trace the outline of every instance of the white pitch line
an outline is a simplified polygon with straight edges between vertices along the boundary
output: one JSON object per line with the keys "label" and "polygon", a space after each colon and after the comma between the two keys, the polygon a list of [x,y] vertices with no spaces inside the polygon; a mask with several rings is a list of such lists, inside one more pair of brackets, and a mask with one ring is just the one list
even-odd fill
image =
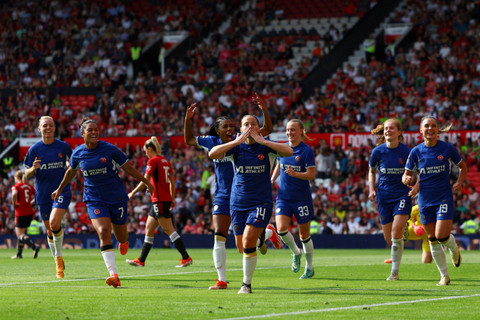
{"label": "white pitch line", "polygon": [[460,296],[455,296],[436,298],[404,301],[381,303],[382,304],[360,305],[356,306],[342,307],[322,309],[303,311],[292,312],[284,313],[276,313],[250,316],[230,318],[221,318],[221,320],[230,320],[253,319],[268,318],[284,316],[292,316],[304,314],[317,313],[330,312],[335,311],[356,309],[397,305],[416,303],[438,301],[445,300],[460,299],[465,298],[480,297],[480,294],[472,294],[474,295]]}
{"label": "white pitch line", "polygon": [[[0,283],[0,287],[3,286],[11,286],[32,284],[36,284],[59,283],[67,282],[90,281],[103,280],[106,278],[100,278],[96,278],[64,279],[60,280],[38,281],[31,282],[9,283]],[[186,274],[209,273],[216,272],[213,270],[207,270],[201,271],[195,270],[197,271],[179,272],[166,273],[156,274],[132,275],[124,275],[120,276],[120,279],[142,277],[161,276],[181,275]],[[262,269],[266,270],[285,268],[285,267],[262,267],[256,269],[260,270]],[[242,271],[242,268],[230,268],[229,271]]]}

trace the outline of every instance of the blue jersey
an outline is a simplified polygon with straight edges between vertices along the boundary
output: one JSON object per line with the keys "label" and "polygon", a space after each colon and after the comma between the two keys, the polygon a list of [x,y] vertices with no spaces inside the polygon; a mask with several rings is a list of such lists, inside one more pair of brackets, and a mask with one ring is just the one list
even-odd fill
{"label": "blue jersey", "polygon": [[[221,159],[213,159],[215,170],[215,183],[214,200],[224,200],[229,201],[231,192],[232,184],[234,173],[234,169],[233,164],[230,158],[225,158]],[[196,138],[198,146],[209,151],[214,147],[218,145],[222,144],[220,137],[216,136],[200,136]]]}
{"label": "blue jersey", "polygon": [[401,143],[395,148],[389,148],[385,143],[374,148],[369,162],[369,166],[379,171],[379,178],[377,190],[377,203],[384,202],[392,202],[400,199],[408,195],[410,188],[403,184],[401,179],[404,172],[408,156],[411,150],[411,148]]}
{"label": "blue jersey", "polygon": [[293,155],[289,157],[284,157],[279,159],[280,167],[280,177],[279,188],[277,194],[277,199],[288,200],[311,200],[310,182],[307,180],[299,179],[288,175],[284,171],[289,167],[297,172],[306,172],[306,169],[312,167],[316,167],[313,151],[308,145],[302,142],[298,146],[292,147],[293,151]]}
{"label": "blue jersey", "polygon": [[260,206],[273,206],[271,178],[270,180],[272,167],[276,159],[279,155],[276,151],[258,143],[250,144],[243,143],[232,149],[225,155],[233,160],[235,167],[235,173],[233,181],[230,202],[230,206],[231,210],[248,210]]}
{"label": "blue jersey", "polygon": [[114,204],[125,201],[129,201],[125,186],[118,174],[119,172],[118,166],[123,166],[128,160],[127,156],[115,146],[105,141],[98,141],[97,147],[93,149],[89,149],[83,144],[78,147],[73,151],[70,164],[73,169],[81,169],[84,176],[84,188],[83,201],[88,202],[101,202],[110,204]]}
{"label": "blue jersey", "polygon": [[453,195],[452,188],[450,184],[450,167],[451,163],[458,165],[462,160],[462,158],[454,146],[446,142],[439,140],[436,145],[432,147],[428,147],[423,143],[414,147],[411,151],[405,168],[410,171],[418,171],[420,181],[419,190],[419,206],[434,206],[442,204],[444,201],[453,199]]}
{"label": "blue jersey", "polygon": [[[66,142],[55,139],[52,144],[46,144],[40,141],[30,147],[24,161],[24,165],[28,168],[32,167],[36,157],[37,158],[42,161],[40,163],[41,167],[35,171],[35,188],[37,192],[36,195],[35,200],[37,204],[49,204],[52,202],[51,195],[59,186],[64,176],[69,159],[72,154],[72,151],[70,147]],[[64,188],[63,193],[70,193],[70,183]]]}

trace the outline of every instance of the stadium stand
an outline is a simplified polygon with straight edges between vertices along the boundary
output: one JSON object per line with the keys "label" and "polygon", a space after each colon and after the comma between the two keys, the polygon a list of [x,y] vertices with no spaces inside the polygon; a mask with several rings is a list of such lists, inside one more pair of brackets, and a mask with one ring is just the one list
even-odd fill
{"label": "stadium stand", "polygon": [[[188,104],[198,100],[199,112],[194,121],[195,134],[205,134],[217,115],[227,115],[237,120],[245,113],[259,113],[250,101],[252,92],[258,92],[266,102],[276,131],[281,132],[289,118],[298,117],[306,121],[309,133],[367,132],[384,118],[400,117],[407,131],[418,131],[419,120],[424,113],[435,114],[439,120],[453,122],[455,129],[475,131],[480,127],[480,72],[478,23],[480,19],[478,2],[462,0],[450,4],[438,1],[377,1],[357,0],[341,2],[305,0],[299,4],[289,1],[165,1],[162,6],[146,1],[48,1],[4,1],[0,8],[0,114],[3,124],[0,128],[0,152],[4,151],[19,137],[37,137],[36,126],[40,115],[51,115],[57,122],[57,133],[60,138],[78,138],[78,122],[86,115],[99,121],[103,137],[146,136],[154,134],[162,138],[164,153],[171,161],[177,171],[176,227],[180,233],[188,220],[202,224],[202,232],[209,233],[211,199],[208,188],[202,188],[200,176],[212,165],[204,151],[172,146],[169,137],[182,135],[185,110]],[[371,141],[359,147],[334,148],[323,141],[314,146],[316,155],[330,154],[334,164],[331,172],[319,175],[312,184],[316,218],[326,233],[333,217],[338,217],[347,233],[347,217],[353,215],[363,226],[364,233],[380,233],[375,207],[365,195],[367,162],[373,145]],[[469,176],[462,193],[455,196],[469,214],[458,212],[455,221],[457,227],[470,216],[480,219],[480,183],[479,172],[480,147],[478,138],[456,143],[469,166]],[[382,20],[413,25],[410,31],[387,55],[381,23],[375,24],[377,48],[373,60],[361,59],[349,64],[347,51],[352,54],[369,35],[372,16],[377,16],[387,2],[395,8],[382,11]],[[2,161],[2,183],[0,187],[0,234],[13,233],[13,212],[9,201],[12,176],[19,164]],[[162,33],[183,31],[189,35],[182,45],[169,47],[165,62],[166,72],[163,78],[159,73],[157,40]],[[138,200],[129,204],[130,232],[136,233],[145,217],[144,207],[149,205],[149,198],[140,193]],[[79,204],[65,217],[66,232],[81,233],[83,225],[93,231]],[[137,168],[143,170],[147,159],[138,147],[127,145],[124,150]],[[78,204],[82,188],[81,179],[75,179],[73,203]],[[131,48],[138,45],[144,50],[138,63],[131,60]],[[135,183],[122,175],[131,191]],[[156,50],[153,62],[147,56]],[[317,157],[317,166],[325,159]]]}

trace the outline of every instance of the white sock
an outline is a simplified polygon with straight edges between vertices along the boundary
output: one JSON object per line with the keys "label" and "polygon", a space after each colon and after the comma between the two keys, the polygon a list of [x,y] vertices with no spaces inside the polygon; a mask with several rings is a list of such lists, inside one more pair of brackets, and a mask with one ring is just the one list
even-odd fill
{"label": "white sock", "polygon": [[273,233],[274,232],[270,229],[266,228],[265,231],[265,240],[270,239],[272,237]]}
{"label": "white sock", "polygon": [[448,272],[445,253],[442,245],[437,241],[433,242],[433,243],[429,241],[430,246],[432,255],[435,262],[440,273],[442,277],[444,276],[448,276]]}
{"label": "white sock", "polygon": [[306,262],[305,269],[306,270],[308,269],[311,270],[313,269],[313,260],[314,246],[311,237],[305,242],[302,241],[303,252],[305,253]]}
{"label": "white sock", "polygon": [[154,237],[146,236],[145,235],[144,242],[147,243],[148,243],[153,245],[154,241]]}
{"label": "white sock", "polygon": [[52,257],[56,258],[55,257],[55,246],[54,241],[47,236],[47,242],[52,255]]}
{"label": "white sock", "polygon": [[451,251],[455,251],[457,247],[457,244],[455,238],[452,234],[450,234],[449,238],[445,243],[441,243],[444,244],[442,245],[446,247]]}
{"label": "white sock", "polygon": [[255,254],[249,254],[248,258],[244,252],[243,259],[243,283],[247,284],[251,284],[252,282],[254,272],[256,267],[257,261],[257,255],[255,251]]}
{"label": "white sock", "polygon": [[115,273],[117,273],[116,268],[115,255],[113,250],[109,250],[105,251],[102,251],[102,255],[106,266],[110,274],[111,275],[113,275]]}
{"label": "white sock", "polygon": [[393,273],[397,273],[398,275],[400,264],[401,264],[402,254],[403,256],[404,243],[403,239],[393,239],[392,237],[391,255],[392,261],[392,267],[391,272]]}
{"label": "white sock", "polygon": [[225,244],[226,240],[224,237],[220,236],[215,236],[215,238],[213,250],[213,259],[215,267],[217,271],[218,276],[218,280],[221,281],[226,282],[226,248]]}
{"label": "white sock", "polygon": [[62,256],[63,239],[64,237],[63,228],[58,236],[54,235],[53,234],[54,239],[55,255],[56,256]]}
{"label": "white sock", "polygon": [[283,231],[279,232],[279,234],[283,234],[286,232],[286,234],[284,235],[280,235],[283,241],[288,247],[294,255],[298,255],[302,253],[300,249],[298,247],[292,234],[287,230],[288,231]]}

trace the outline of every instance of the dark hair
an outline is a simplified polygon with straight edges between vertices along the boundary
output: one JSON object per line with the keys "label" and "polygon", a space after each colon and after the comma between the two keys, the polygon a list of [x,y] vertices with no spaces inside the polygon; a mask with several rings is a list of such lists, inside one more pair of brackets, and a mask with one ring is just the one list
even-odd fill
{"label": "dark hair", "polygon": [[80,127],[80,132],[84,132],[86,125],[90,123],[94,123],[97,124],[96,121],[93,120],[89,118],[84,118],[81,120]]}
{"label": "dark hair", "polygon": [[231,120],[229,117],[225,116],[220,116],[222,117],[217,118],[215,122],[213,123],[208,132],[208,135],[211,136],[218,136],[217,130],[219,129],[220,124],[224,121],[228,120],[232,121]]}

